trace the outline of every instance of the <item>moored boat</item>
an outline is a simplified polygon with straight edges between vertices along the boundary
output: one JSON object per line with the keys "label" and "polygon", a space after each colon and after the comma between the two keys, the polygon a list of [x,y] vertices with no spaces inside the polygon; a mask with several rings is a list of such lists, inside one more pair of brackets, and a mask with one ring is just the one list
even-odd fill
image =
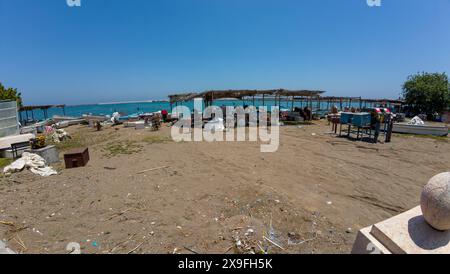
{"label": "moored boat", "polygon": [[449,130],[448,126],[441,126],[419,125],[415,125],[403,123],[395,123],[393,127],[393,132],[396,133],[414,134],[421,135],[445,136],[447,136],[449,132]]}
{"label": "moored boat", "polygon": [[52,118],[52,119],[54,122],[71,121],[83,119],[81,117],[65,116],[54,115]]}

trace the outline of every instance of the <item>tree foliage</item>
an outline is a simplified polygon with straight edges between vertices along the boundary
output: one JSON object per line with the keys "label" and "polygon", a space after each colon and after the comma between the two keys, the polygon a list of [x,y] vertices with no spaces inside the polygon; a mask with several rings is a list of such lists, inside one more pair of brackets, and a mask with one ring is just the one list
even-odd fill
{"label": "tree foliage", "polygon": [[415,114],[419,114],[421,113],[431,115],[435,113],[441,113],[445,110],[450,108],[450,88],[448,76],[444,73],[427,73],[423,72],[409,76],[403,87],[403,95],[406,102]]}
{"label": "tree foliage", "polygon": [[18,89],[12,88],[5,88],[0,82],[0,100],[13,100],[17,101],[18,105],[21,106],[22,106],[22,100],[21,93],[16,90]]}

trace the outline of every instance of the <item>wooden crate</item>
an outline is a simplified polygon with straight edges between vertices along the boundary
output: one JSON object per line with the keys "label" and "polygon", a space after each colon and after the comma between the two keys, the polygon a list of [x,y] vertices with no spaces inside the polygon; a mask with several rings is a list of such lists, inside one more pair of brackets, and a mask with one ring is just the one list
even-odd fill
{"label": "wooden crate", "polygon": [[81,167],[82,167],[86,166],[90,159],[89,155],[89,151],[88,148],[80,148],[78,149],[74,149],[69,151],[64,154],[64,157],[66,169]]}

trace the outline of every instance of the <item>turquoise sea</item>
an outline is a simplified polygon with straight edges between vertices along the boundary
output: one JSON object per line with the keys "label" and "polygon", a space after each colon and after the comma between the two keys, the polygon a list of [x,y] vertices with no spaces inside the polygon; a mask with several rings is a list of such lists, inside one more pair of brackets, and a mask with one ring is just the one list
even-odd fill
{"label": "turquoise sea", "polygon": [[[52,108],[48,110],[48,117],[50,118],[54,116],[54,115],[80,117],[84,114],[101,115],[110,115],[115,112],[119,112],[124,116],[138,113],[157,112],[155,111],[166,110],[171,111],[169,102],[160,102],[144,102],[122,103],[88,104],[90,105],[72,105],[74,106],[67,105],[65,108],[65,114],[61,108]],[[253,101],[245,101],[234,100],[230,101],[215,101],[213,105],[222,106],[222,105],[229,106],[234,106],[253,105]],[[34,110],[32,114],[29,110],[28,115],[28,120],[44,120],[44,113],[40,110]],[[281,102],[280,109],[291,109],[293,103],[289,102]],[[269,107],[275,105],[275,102],[265,101],[265,105]],[[304,107],[305,105],[295,101],[294,107]],[[189,102],[182,104],[191,108],[193,108],[193,102]],[[325,103],[322,103],[320,108],[324,110],[328,107]],[[22,120],[26,120],[26,113],[22,112]],[[263,105],[261,101],[256,101],[255,106]],[[313,108],[316,109],[316,103]]]}
{"label": "turquoise sea", "polygon": [[[56,115],[63,116],[63,115],[67,116],[80,117],[84,114],[101,115],[111,115],[115,112],[119,112],[124,115],[128,115],[143,112],[153,112],[165,109],[169,110],[170,106],[169,102],[138,102],[134,103],[116,103],[100,104],[78,105],[72,105],[74,106],[66,105],[64,114],[63,109],[59,108],[52,108],[48,110],[48,117],[50,118]],[[32,114],[30,110],[28,113],[28,118],[35,120],[44,120],[44,115],[43,111],[39,110],[34,110]],[[26,119],[26,113],[22,111],[22,119]]]}

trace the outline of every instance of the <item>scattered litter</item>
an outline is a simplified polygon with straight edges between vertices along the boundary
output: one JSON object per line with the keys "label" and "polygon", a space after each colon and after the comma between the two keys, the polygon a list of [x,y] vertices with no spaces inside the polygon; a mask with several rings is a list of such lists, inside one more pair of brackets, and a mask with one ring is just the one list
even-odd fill
{"label": "scattered litter", "polygon": [[[117,213],[113,215],[109,218],[106,220],[108,221],[120,216],[121,216],[127,212],[132,210],[132,208],[128,208],[130,209],[127,209],[119,213]],[[112,210],[112,208],[109,209]]]}
{"label": "scattered litter", "polygon": [[226,254],[232,249],[233,249],[234,246],[230,246],[228,249],[227,247],[227,250],[223,253]]}
{"label": "scattered litter", "polygon": [[39,155],[26,152],[22,153],[22,157],[11,164],[5,167],[3,171],[5,174],[9,174],[22,171],[24,168],[28,168],[33,174],[42,175],[40,176],[46,177],[58,174],[55,170],[50,167],[46,165],[46,161]]}
{"label": "scattered litter", "polygon": [[314,136],[318,135],[315,133],[310,134],[313,136]]}
{"label": "scattered litter", "polygon": [[18,233],[14,239],[22,248],[24,252],[25,250],[26,252],[27,248],[25,244],[21,238],[20,237]]}
{"label": "scattered litter", "polygon": [[52,133],[51,137],[54,143],[59,143],[67,139],[71,139],[71,137],[65,130],[61,129],[54,129],[53,134]]}
{"label": "scattered litter", "polygon": [[180,249],[176,247],[176,249],[175,247],[172,254],[179,254],[179,250],[180,251],[182,250]]}
{"label": "scattered litter", "polygon": [[332,202],[331,201],[327,201],[327,205],[332,205]]}
{"label": "scattered litter", "polygon": [[15,226],[15,224],[11,222],[5,221],[0,221],[0,225],[1,224],[9,226]]}
{"label": "scattered litter", "polygon": [[124,245],[129,242],[132,238],[136,236],[136,234],[132,234],[134,235],[131,235],[128,239],[117,244],[116,246],[109,250],[109,253],[113,253],[116,249]]}
{"label": "scattered litter", "polygon": [[246,233],[245,232],[245,236],[250,236],[254,234],[254,230],[252,229],[248,229]]}
{"label": "scattered litter", "polygon": [[185,249],[195,254],[199,254],[199,253],[192,249],[188,247],[184,246]]}
{"label": "scattered litter", "polygon": [[314,237],[303,241],[297,242],[295,242],[290,239],[288,239],[288,245],[301,245],[314,240],[318,237],[316,236]]}
{"label": "scattered litter", "polygon": [[41,236],[44,234],[42,233],[38,230],[35,228],[33,228],[32,231],[41,235]]}
{"label": "scattered litter", "polygon": [[128,254],[132,254],[133,253],[141,247],[145,242],[145,241],[141,243],[133,249],[128,252]]}
{"label": "scattered litter", "polygon": [[424,121],[420,118],[420,117],[416,116],[407,124],[412,125],[425,125]]}
{"label": "scattered litter", "polygon": [[267,237],[265,236],[263,236],[263,238],[275,246],[283,250],[285,250],[282,246],[273,241]]}
{"label": "scattered litter", "polygon": [[139,172],[136,174],[140,174],[152,171],[155,171],[156,170],[169,168],[169,166],[161,166],[163,167],[159,167],[145,170]]}

